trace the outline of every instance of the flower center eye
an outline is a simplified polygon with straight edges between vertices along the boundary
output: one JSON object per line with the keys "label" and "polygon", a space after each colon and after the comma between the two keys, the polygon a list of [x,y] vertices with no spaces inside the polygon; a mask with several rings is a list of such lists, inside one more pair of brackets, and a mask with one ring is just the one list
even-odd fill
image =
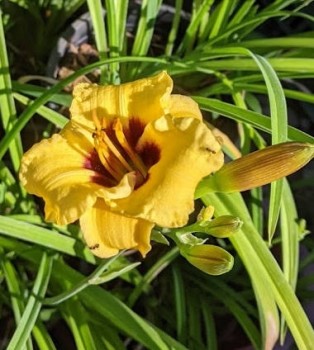
{"label": "flower center eye", "polygon": [[128,142],[121,122],[119,118],[116,118],[110,126],[106,128],[100,128],[99,123],[95,123],[96,127],[96,130],[93,135],[94,139],[94,145],[100,161],[107,173],[113,178],[115,183],[119,183],[124,175],[130,172],[134,172],[136,175],[136,187],[140,186],[147,178],[148,169],[141,158],[140,154],[136,151],[135,147]]}

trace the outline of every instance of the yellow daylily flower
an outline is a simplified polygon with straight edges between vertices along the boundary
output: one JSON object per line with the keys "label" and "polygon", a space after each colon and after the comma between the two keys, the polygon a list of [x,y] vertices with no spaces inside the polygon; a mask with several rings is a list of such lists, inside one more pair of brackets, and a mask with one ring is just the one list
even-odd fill
{"label": "yellow daylily flower", "polygon": [[198,105],[189,97],[171,94],[173,83],[166,71],[155,76],[116,86],[101,86],[85,83],[77,84],[73,92],[74,98],[70,109],[71,119],[61,132],[35,145],[23,156],[20,172],[20,178],[27,191],[44,199],[46,220],[61,225],[69,224],[79,219],[84,238],[94,254],[100,257],[109,257],[117,254],[119,250],[132,248],[140,251],[144,257],[150,249],[150,233],[155,224],[165,227],[177,227],[187,224],[189,214],[194,210],[194,192],[199,181],[205,176],[219,169],[223,164],[223,155],[219,142],[203,122]]}

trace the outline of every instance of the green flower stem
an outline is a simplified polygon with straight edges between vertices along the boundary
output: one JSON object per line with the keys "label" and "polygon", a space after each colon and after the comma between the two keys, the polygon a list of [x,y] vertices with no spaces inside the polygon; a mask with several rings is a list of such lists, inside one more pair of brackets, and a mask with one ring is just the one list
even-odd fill
{"label": "green flower stem", "polygon": [[201,227],[199,222],[196,222],[190,225],[178,228],[172,229],[171,232],[166,232],[165,234],[172,238],[174,240],[176,240],[176,234],[181,234],[197,232],[204,232],[203,228]]}
{"label": "green flower stem", "polygon": [[178,237],[178,235],[183,235],[189,233],[197,233],[195,232],[203,233],[219,238],[224,238],[228,237],[235,232],[242,226],[242,222],[240,218],[229,215],[224,215],[212,220],[200,220],[190,225],[174,229],[169,232],[165,232],[165,235],[167,235],[175,241],[177,245],[180,244]]}
{"label": "green flower stem", "polygon": [[91,285],[90,280],[93,280],[97,278],[118,258],[121,253],[108,260],[103,260],[100,264],[94,271],[92,274],[82,280],[76,285],[68,291],[66,291],[56,296],[43,299],[43,303],[45,305],[57,305],[61,303],[75,295],[80,292],[84,289]]}
{"label": "green flower stem", "polygon": [[[314,340],[314,331],[300,303],[273,256],[269,250],[266,244],[255,228],[246,209],[243,199],[239,193],[227,194],[212,194],[202,197],[203,202],[207,205],[214,205],[216,210],[215,212],[218,216],[228,213],[241,217],[244,222],[243,229],[229,239],[234,246],[247,268],[253,281],[257,279],[260,281],[264,280],[264,284],[268,284],[283,315],[300,350],[308,350],[313,348]],[[259,275],[253,272],[259,271]]]}
{"label": "green flower stem", "polygon": [[178,247],[174,247],[173,249],[168,252],[157,261],[146,274],[137,286],[135,287],[130,295],[127,303],[129,307],[132,307],[135,303],[142,292],[158,274],[162,271],[175,259],[179,256],[179,249]]}

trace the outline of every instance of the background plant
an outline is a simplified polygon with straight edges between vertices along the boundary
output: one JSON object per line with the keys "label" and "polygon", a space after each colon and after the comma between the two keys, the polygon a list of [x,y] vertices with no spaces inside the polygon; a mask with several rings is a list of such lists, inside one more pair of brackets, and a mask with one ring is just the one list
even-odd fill
{"label": "background plant", "polygon": [[[31,349],[35,342],[40,349],[112,349],[134,348],[139,344],[150,349],[211,349],[251,344],[257,349],[270,349],[279,337],[284,340],[286,332],[286,320],[299,349],[310,349],[313,343],[313,334],[310,324],[295,299],[294,288],[302,301],[313,300],[310,291],[313,277],[304,273],[313,261],[313,242],[297,212],[292,190],[286,180],[274,183],[269,192],[261,188],[245,193],[245,202],[240,194],[212,194],[204,182],[198,203],[215,205],[217,215],[232,214],[245,221],[242,230],[228,240],[212,240],[235,255],[236,262],[233,271],[220,277],[209,276],[197,270],[180,257],[177,248],[156,244],[148,257],[138,265],[139,256],[133,254],[123,255],[109,261],[97,261],[84,246],[77,226],[59,227],[45,223],[42,218],[42,204],[36,199],[27,196],[16,180],[23,147],[63,126],[68,118],[44,104],[51,101],[67,108],[71,100],[70,95],[62,91],[69,83],[99,67],[102,83],[120,83],[167,70],[175,80],[177,91],[192,95],[202,108],[208,121],[225,131],[237,145],[241,154],[287,140],[313,142],[313,136],[289,125],[293,107],[287,113],[286,98],[290,107],[297,106],[295,120],[298,127],[312,123],[313,99],[311,93],[314,70],[311,1],[274,1],[267,5],[254,1],[216,1],[210,0],[187,2],[179,0],[173,2],[174,11],[170,12],[161,0],[144,0],[137,4],[130,1],[97,0],[85,2],[19,2],[17,6],[27,13],[27,21],[34,17],[40,29],[34,38],[36,54],[29,45],[30,53],[44,67],[55,36],[81,5],[86,6],[91,16],[100,61],[87,66],[49,88],[19,83],[14,68],[12,39],[21,39],[21,34],[9,35],[17,17],[7,12],[3,13],[0,25],[0,100],[3,135],[0,142],[0,210],[0,230],[1,278],[0,282],[1,328],[1,346],[11,349]],[[130,5],[135,7],[140,13],[131,33],[126,31]],[[294,181],[295,186],[311,193],[314,177]],[[240,155],[231,142],[227,142],[225,151],[231,159]],[[42,9],[51,11],[51,24],[43,24]],[[70,3],[75,5],[56,26],[55,22]],[[307,255],[299,259],[300,240]],[[35,132],[37,124],[44,125],[38,136]],[[272,251],[278,259],[281,271],[273,258]],[[106,8],[105,20],[100,10],[102,6]],[[274,35],[268,34],[270,26]]]}

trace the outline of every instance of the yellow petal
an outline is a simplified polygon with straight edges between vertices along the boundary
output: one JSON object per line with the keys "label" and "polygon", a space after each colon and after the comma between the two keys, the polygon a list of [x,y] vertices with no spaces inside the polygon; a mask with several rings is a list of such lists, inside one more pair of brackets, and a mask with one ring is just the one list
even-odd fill
{"label": "yellow petal", "polygon": [[165,72],[162,72],[155,76],[116,86],[100,86],[93,84],[82,83],[75,86],[73,94],[74,98],[70,109],[73,121],[80,124],[93,129],[93,115],[100,119],[104,118],[111,120],[116,117],[127,118],[137,118],[145,125],[149,122],[156,119],[169,112],[169,100],[173,84],[169,75]]}
{"label": "yellow petal", "polygon": [[93,150],[93,145],[83,131],[72,127],[70,122],[60,134],[53,135],[50,139],[46,139],[35,145],[27,152],[23,156],[21,164],[20,177],[22,183],[28,192],[43,198],[45,202],[45,212],[46,220],[62,225],[72,222],[78,219],[86,209],[95,203],[97,196],[103,197],[107,199],[114,198],[120,198],[129,195],[133,188],[134,184],[129,177],[125,176],[117,187],[107,188],[93,181],[97,174],[94,170],[86,168],[84,164]]}
{"label": "yellow petal", "polygon": [[84,213],[80,219],[80,224],[86,243],[94,254],[102,258],[107,258],[116,254],[123,249],[138,249],[144,257],[151,248],[150,243],[150,234],[154,225],[146,220],[131,218],[109,211],[103,200],[98,200],[94,207],[90,208]]}
{"label": "yellow petal", "polygon": [[139,142],[139,148],[153,142],[161,151],[159,161],[150,168],[147,181],[133,192],[129,197],[114,201],[118,205],[115,209],[134,217],[140,217],[164,227],[178,227],[187,223],[189,214],[194,210],[194,192],[197,184],[203,177],[219,169],[223,164],[223,154],[219,143],[205,124],[194,118],[172,118],[168,116],[161,118],[147,126]]}
{"label": "yellow petal", "polygon": [[170,96],[170,103],[169,107],[170,113],[173,116],[177,118],[188,117],[196,118],[197,119],[202,120],[202,115],[198,105],[194,100],[187,96],[174,94]]}

